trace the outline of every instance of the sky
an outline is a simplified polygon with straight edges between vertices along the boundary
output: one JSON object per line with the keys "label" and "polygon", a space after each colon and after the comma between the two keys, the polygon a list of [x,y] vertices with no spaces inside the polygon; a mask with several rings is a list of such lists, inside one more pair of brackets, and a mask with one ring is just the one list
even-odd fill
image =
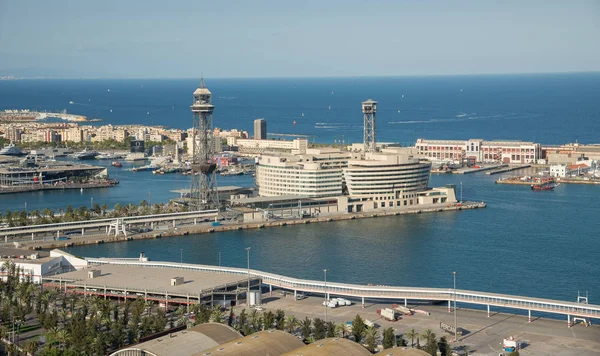
{"label": "sky", "polygon": [[374,1],[336,0],[268,1],[186,0],[170,1],[104,0],[100,1],[70,0],[0,0],[0,74],[23,77],[178,78],[199,77],[201,73],[208,77],[306,77],[438,75],[600,71],[600,1],[526,1],[459,1],[433,1],[387,0]]}

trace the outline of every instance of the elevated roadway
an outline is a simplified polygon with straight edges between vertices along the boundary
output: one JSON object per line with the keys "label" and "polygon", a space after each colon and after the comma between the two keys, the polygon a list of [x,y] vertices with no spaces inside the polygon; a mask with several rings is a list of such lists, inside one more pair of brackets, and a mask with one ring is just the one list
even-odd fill
{"label": "elevated roadway", "polygon": [[[460,290],[437,288],[377,286],[337,283],[300,279],[254,270],[249,270],[250,275],[261,279],[263,284],[269,286],[272,291],[273,286],[293,291],[295,295],[299,292],[306,292],[348,297],[361,299],[364,307],[365,300],[377,300],[386,299],[398,301],[404,300],[404,305],[409,300],[440,301],[447,302],[450,310],[450,302],[455,298],[458,303],[475,305],[487,307],[489,317],[491,306],[527,311],[531,322],[531,312],[534,311],[567,316],[568,326],[572,325],[572,318],[591,318],[600,319],[600,305],[511,295],[464,290]],[[88,258],[87,261],[92,265],[98,265],[109,264],[191,270],[231,274],[248,275],[248,269],[164,262],[123,260],[99,258]]]}
{"label": "elevated roadway", "polygon": [[116,229],[116,233],[122,232],[135,227],[142,226],[149,226],[154,227],[154,224],[169,223],[174,226],[179,222],[193,222],[194,224],[208,220],[214,220],[218,215],[218,210],[207,210],[203,211],[198,211],[148,215],[106,219],[100,219],[72,222],[56,223],[4,228],[0,229],[0,238],[4,237],[5,242],[10,242],[9,238],[13,239],[17,237],[28,236],[34,239],[35,235],[42,235],[55,234],[58,236],[67,232],[79,232],[84,236],[87,230],[104,230],[108,234],[110,227],[121,227],[121,229]]}

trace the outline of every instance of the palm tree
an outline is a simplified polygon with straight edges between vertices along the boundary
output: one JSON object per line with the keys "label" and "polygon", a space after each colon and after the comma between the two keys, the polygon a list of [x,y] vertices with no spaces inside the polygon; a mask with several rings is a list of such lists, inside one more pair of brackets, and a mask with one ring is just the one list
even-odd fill
{"label": "palm tree", "polygon": [[258,329],[260,316],[259,315],[257,310],[255,309],[253,309],[250,313],[250,324],[252,325],[252,329],[255,331]]}
{"label": "palm tree", "polygon": [[211,312],[211,316],[210,318],[212,322],[221,323],[223,320],[224,314],[223,316],[223,311],[222,311],[220,306],[216,305],[217,306],[214,306]]}
{"label": "palm tree", "polygon": [[34,339],[33,339],[29,341],[23,346],[23,350],[27,352],[28,354],[35,355],[36,352],[38,351],[39,347],[38,341]]}
{"label": "palm tree", "polygon": [[335,337],[337,325],[334,322],[330,321],[326,323],[326,337],[328,338]]}
{"label": "palm tree", "polygon": [[419,338],[419,333],[416,332],[414,328],[413,328],[409,330],[405,333],[405,335],[406,337],[411,339],[411,347],[414,347],[414,340],[415,338]]}
{"label": "palm tree", "polygon": [[376,330],[374,326],[368,326],[366,330],[366,335],[365,340],[367,345],[367,349],[372,352],[374,352],[377,345],[377,341],[376,343],[378,331]]}
{"label": "palm tree", "polygon": [[265,330],[272,329],[275,321],[275,315],[270,311],[268,311],[263,313],[264,328]]}
{"label": "palm tree", "polygon": [[304,340],[307,341],[309,340],[311,332],[311,327],[312,321],[307,316],[304,320],[300,321],[300,327],[302,331],[302,335]]}
{"label": "palm tree", "polygon": [[345,325],[343,324],[338,324],[336,325],[335,326],[335,335],[339,337],[345,338],[346,336],[347,329]]}
{"label": "palm tree", "polygon": [[298,321],[296,317],[293,315],[289,315],[286,322],[288,331],[289,333],[294,334],[297,326],[298,325]]}
{"label": "palm tree", "polygon": [[57,333],[56,335],[60,342],[61,342],[61,346],[64,347],[66,342],[69,337],[69,332],[65,329],[60,329]]}
{"label": "palm tree", "polygon": [[425,342],[425,349],[426,351],[431,353],[433,350],[434,354],[437,347],[436,336],[434,332],[430,329],[425,329],[421,334],[419,338]]}

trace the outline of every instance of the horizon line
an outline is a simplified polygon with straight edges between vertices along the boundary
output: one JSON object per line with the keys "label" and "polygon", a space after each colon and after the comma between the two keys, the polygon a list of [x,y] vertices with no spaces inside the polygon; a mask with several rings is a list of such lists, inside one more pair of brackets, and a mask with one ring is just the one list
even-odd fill
{"label": "horizon line", "polygon": [[[496,73],[480,73],[438,74],[414,74],[392,75],[344,75],[322,76],[260,76],[238,77],[229,77],[225,76],[207,77],[213,79],[235,79],[239,80],[252,79],[334,79],[351,78],[358,79],[377,78],[438,77],[461,77],[484,76],[524,76],[581,74],[600,74],[600,70],[592,70],[590,71],[568,71],[546,72],[518,72]],[[0,76],[1,77],[15,77],[11,79],[0,79],[0,81],[21,80],[49,80],[53,79],[74,80],[165,80],[186,80],[197,79],[197,77],[104,77],[88,76],[58,77],[47,76],[19,77],[7,74]]]}

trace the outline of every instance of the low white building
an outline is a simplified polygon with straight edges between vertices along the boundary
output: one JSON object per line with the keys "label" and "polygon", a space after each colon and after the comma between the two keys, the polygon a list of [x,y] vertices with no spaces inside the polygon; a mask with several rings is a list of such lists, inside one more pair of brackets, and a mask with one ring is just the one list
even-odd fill
{"label": "low white building", "polygon": [[302,154],[306,153],[308,146],[308,140],[299,138],[292,140],[265,140],[243,139],[236,137],[227,137],[227,145],[238,147],[238,151],[241,153],[256,154],[260,154],[270,152],[277,153]]}
{"label": "low white building", "polygon": [[568,170],[567,165],[554,165],[550,166],[550,176],[555,177],[561,177],[563,178],[567,176],[567,174]]}
{"label": "low white building", "polygon": [[[84,260],[60,250],[53,250],[50,252],[26,250],[13,248],[2,248],[0,251],[0,261],[3,265],[7,262],[14,263],[20,271],[21,280],[27,277],[26,276],[30,277],[33,283],[41,283],[43,277],[60,273],[67,271],[84,268],[87,266],[87,261]],[[6,270],[0,273],[2,280],[6,280]]]}

